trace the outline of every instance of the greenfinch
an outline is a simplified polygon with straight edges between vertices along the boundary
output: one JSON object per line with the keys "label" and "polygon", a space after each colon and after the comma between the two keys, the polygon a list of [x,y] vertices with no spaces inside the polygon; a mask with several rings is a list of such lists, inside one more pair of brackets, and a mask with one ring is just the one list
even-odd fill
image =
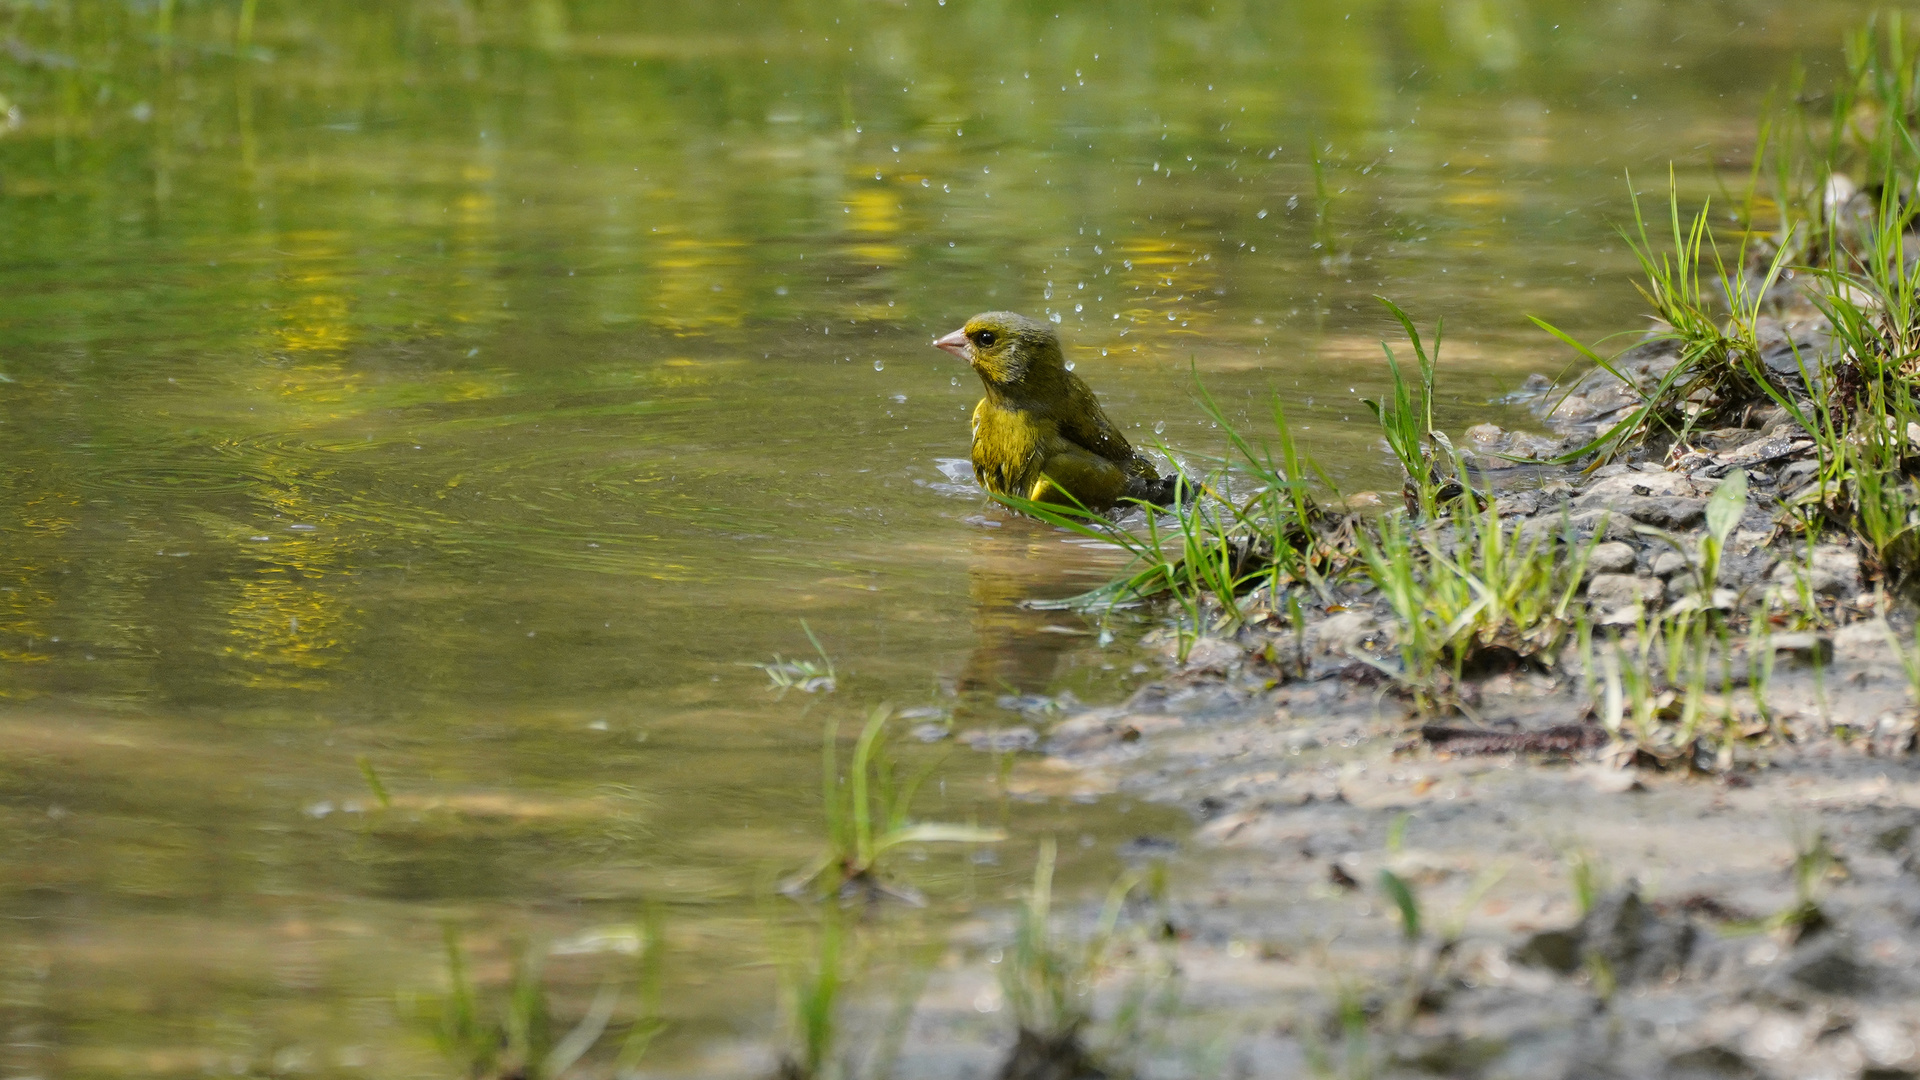
{"label": "greenfinch", "polygon": [[1100,512],[1129,499],[1164,506],[1174,499],[1174,479],[1159,476],[1152,461],[1135,450],[1107,417],[1088,385],[1068,368],[1052,325],[1009,312],[988,312],[971,317],[963,327],[933,342],[935,346],[967,361],[981,379],[986,393],[973,410],[971,459],[977,479],[989,492],[1060,505],[1078,504]]}

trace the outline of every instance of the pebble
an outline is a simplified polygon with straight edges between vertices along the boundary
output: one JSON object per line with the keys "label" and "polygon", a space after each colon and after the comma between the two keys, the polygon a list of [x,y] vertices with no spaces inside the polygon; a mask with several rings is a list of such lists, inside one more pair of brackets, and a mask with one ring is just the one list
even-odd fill
{"label": "pebble", "polygon": [[1594,576],[1587,586],[1587,597],[1595,609],[1607,614],[1622,614],[1643,603],[1657,603],[1664,598],[1665,584],[1657,578],[1644,578],[1629,574],[1600,574]]}
{"label": "pebble", "polygon": [[1775,584],[1788,588],[1798,588],[1800,576],[1804,573],[1809,586],[1815,594],[1847,597],[1858,593],[1863,588],[1858,554],[1841,545],[1820,545],[1814,550],[1810,564],[1802,564],[1792,559],[1784,559],[1774,567],[1770,578]]}
{"label": "pebble", "polygon": [[1593,550],[1588,561],[1588,569],[1591,574],[1631,573],[1637,565],[1638,556],[1635,548],[1629,543],[1614,541],[1599,544]]}
{"label": "pebble", "polygon": [[1669,550],[1661,553],[1655,557],[1652,563],[1652,571],[1654,576],[1665,579],[1688,568],[1691,562],[1686,556],[1676,551]]}

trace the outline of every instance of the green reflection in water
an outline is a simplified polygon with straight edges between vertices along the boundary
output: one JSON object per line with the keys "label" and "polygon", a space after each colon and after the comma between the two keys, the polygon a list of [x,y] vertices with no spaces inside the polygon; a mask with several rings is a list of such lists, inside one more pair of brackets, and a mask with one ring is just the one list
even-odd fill
{"label": "green reflection in water", "polygon": [[[1324,465],[1350,487],[1389,479],[1355,399],[1381,387],[1379,291],[1450,327],[1449,424],[1488,416],[1487,398],[1564,360],[1525,324],[1531,311],[1585,338],[1619,328],[1637,307],[1611,223],[1624,213],[1623,167],[1653,177],[1671,157],[1698,194],[1745,152],[1757,99],[1807,42],[1829,43],[1866,8],[1850,3],[1580,4],[1502,0],[1247,4],[840,4],[50,2],[0,9],[0,504],[0,798],[4,851],[6,1067],[25,1076],[249,1070],[428,1073],[429,1045],[395,1020],[388,989],[433,983],[443,917],[469,927],[483,968],[513,933],[564,936],[628,916],[643,895],[668,905],[677,1024],[664,1058],[694,1067],[713,1037],[766,1028],[740,1001],[771,1002],[754,900],[772,870],[810,855],[819,722],[883,699],[957,715],[958,728],[1023,721],[995,703],[1010,691],[1114,699],[1142,678],[1130,652],[1098,649],[1083,623],[1015,606],[1103,579],[1112,561],[946,488],[937,459],[964,456],[969,380],[924,342],[982,307],[1058,315],[1073,358],[1123,422],[1191,454],[1222,449],[1186,395],[1190,361],[1229,407],[1255,417],[1276,390]],[[930,815],[1010,822],[1020,838],[996,865],[943,854],[912,868],[934,900],[925,931],[1016,886],[1040,832],[1087,837],[1073,879],[1109,875],[1117,839],[1180,828],[1180,813],[1076,800],[1067,781],[961,750],[945,763]],[[804,649],[799,618],[819,628],[846,676],[834,698],[772,697],[747,662]],[[366,814],[359,754],[387,776],[396,808]],[[592,957],[556,975],[591,995]],[[1318,206],[1310,161],[1318,153],[1333,200]]]}

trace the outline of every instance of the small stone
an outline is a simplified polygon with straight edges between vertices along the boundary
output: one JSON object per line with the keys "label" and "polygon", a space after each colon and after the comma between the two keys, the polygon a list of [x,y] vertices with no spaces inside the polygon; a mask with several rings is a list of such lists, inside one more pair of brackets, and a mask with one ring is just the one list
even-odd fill
{"label": "small stone", "polygon": [[1627,501],[1624,508],[1627,514],[1635,521],[1661,529],[1674,530],[1691,528],[1704,518],[1705,500],[1681,497],[1639,497]]}
{"label": "small stone", "polygon": [[1614,541],[1598,544],[1589,556],[1587,567],[1591,574],[1608,574],[1631,573],[1637,565],[1638,553],[1631,544]]}
{"label": "small stone", "polygon": [[1848,548],[1836,545],[1822,545],[1815,548],[1812,560],[1812,578],[1815,591],[1826,594],[1844,596],[1859,592],[1862,586],[1859,556]]}
{"label": "small stone", "polygon": [[1350,656],[1364,651],[1367,644],[1382,639],[1383,633],[1380,623],[1364,612],[1350,611],[1337,613],[1314,625],[1309,632],[1314,645],[1323,652]]}
{"label": "small stone", "polygon": [[1039,744],[1039,736],[1034,729],[1027,727],[1014,727],[1010,728],[973,730],[962,734],[961,739],[974,750],[985,752],[1009,752],[1031,750]]}
{"label": "small stone", "polygon": [[1794,440],[1784,436],[1764,438],[1745,444],[1719,455],[1714,475],[1723,475],[1732,468],[1750,468],[1754,466],[1784,460],[1798,453],[1813,448],[1812,440]]}
{"label": "small stone", "polygon": [[1795,491],[1812,480],[1819,467],[1818,462],[1813,460],[1800,460],[1786,465],[1781,470],[1778,477],[1778,485],[1782,491]]}
{"label": "small stone", "polygon": [[1831,663],[1834,653],[1834,643],[1827,635],[1810,632],[1797,632],[1772,635],[1770,645],[1776,654],[1784,654],[1807,662],[1826,664]]}
{"label": "small stone", "polygon": [[[1569,519],[1578,536],[1587,537],[1602,529],[1605,541],[1623,542],[1634,538],[1631,517],[1603,508],[1599,508],[1576,513]],[[1537,520],[1535,524],[1554,534],[1558,533],[1559,521]]]}
{"label": "small stone", "polygon": [[1652,572],[1657,577],[1666,579],[1689,568],[1690,560],[1680,552],[1668,550],[1655,557],[1652,563]]}
{"label": "small stone", "polygon": [[1859,592],[1862,586],[1858,554],[1840,545],[1822,545],[1814,548],[1810,566],[1788,559],[1775,566],[1770,576],[1774,583],[1789,589],[1797,589],[1803,573],[1811,590],[1818,594],[1846,597]]}
{"label": "small stone", "polygon": [[1502,517],[1530,516],[1539,510],[1541,503],[1541,496],[1535,491],[1521,491],[1500,496],[1495,502],[1497,514]]}
{"label": "small stone", "polygon": [[1509,435],[1507,451],[1510,456],[1539,460],[1555,457],[1567,449],[1567,440],[1521,432],[1516,432]]}
{"label": "small stone", "polygon": [[[1576,506],[1581,509],[1616,505],[1627,497],[1694,497],[1697,490],[1692,482],[1685,477],[1662,470],[1650,472],[1634,470],[1620,465],[1620,472],[1608,475],[1589,484],[1576,501]],[[1596,471],[1596,477],[1607,470]]]}
{"label": "small stone", "polygon": [[1464,433],[1467,439],[1472,442],[1487,444],[1498,442],[1505,433],[1503,429],[1491,423],[1482,423],[1468,428]]}
{"label": "small stone", "polygon": [[1711,1045],[1679,1053],[1668,1059],[1663,1075],[1671,1080],[1759,1080],[1763,1073],[1737,1051],[1718,1045]]}
{"label": "small stone", "polygon": [[1538,932],[1516,951],[1513,958],[1520,963],[1546,968],[1562,974],[1571,974],[1579,968],[1581,961],[1579,935],[1572,929],[1557,929]]}
{"label": "small stone", "polygon": [[1587,595],[1590,603],[1597,609],[1610,612],[1628,609],[1636,605],[1657,603],[1663,599],[1665,592],[1664,583],[1657,578],[1643,578],[1628,574],[1597,574],[1588,582]]}
{"label": "small stone", "polygon": [[1211,671],[1224,672],[1245,658],[1245,650],[1235,643],[1217,638],[1199,638],[1189,649],[1182,665],[1185,671]]}
{"label": "small stone", "polygon": [[1585,780],[1597,793],[1611,795],[1646,790],[1633,770],[1616,766],[1603,761],[1584,762],[1574,769],[1574,777]]}
{"label": "small stone", "polygon": [[1723,428],[1697,434],[1693,438],[1694,443],[1710,451],[1717,452],[1728,451],[1752,438],[1752,431],[1745,428]]}
{"label": "small stone", "polygon": [[1871,966],[1862,963],[1853,956],[1844,937],[1834,936],[1817,944],[1799,949],[1780,969],[1780,977],[1802,989],[1839,996],[1866,996],[1875,992],[1885,981],[1883,974]]}

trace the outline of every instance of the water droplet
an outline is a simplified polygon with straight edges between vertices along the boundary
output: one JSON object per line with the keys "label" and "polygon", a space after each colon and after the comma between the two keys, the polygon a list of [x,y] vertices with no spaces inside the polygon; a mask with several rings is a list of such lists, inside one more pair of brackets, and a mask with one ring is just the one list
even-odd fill
{"label": "water droplet", "polygon": [[1072,360],[1065,361],[1065,369],[1072,372],[1075,368],[1076,362]]}
{"label": "water droplet", "polygon": [[1075,303],[1074,310],[1076,313],[1080,313],[1083,309],[1083,305],[1079,303]]}
{"label": "water droplet", "polygon": [[960,381],[956,375],[950,378],[950,385],[957,387],[960,385]]}
{"label": "water droplet", "polygon": [[880,371],[884,370],[884,361],[877,359],[873,363],[873,367],[875,371]]}
{"label": "water droplet", "polygon": [[1256,217],[1259,219],[1264,219],[1268,214],[1268,210],[1262,209],[1257,212]]}
{"label": "water droplet", "polygon": [[1156,435],[1164,433],[1166,425],[1164,421],[1157,421],[1153,429]]}

